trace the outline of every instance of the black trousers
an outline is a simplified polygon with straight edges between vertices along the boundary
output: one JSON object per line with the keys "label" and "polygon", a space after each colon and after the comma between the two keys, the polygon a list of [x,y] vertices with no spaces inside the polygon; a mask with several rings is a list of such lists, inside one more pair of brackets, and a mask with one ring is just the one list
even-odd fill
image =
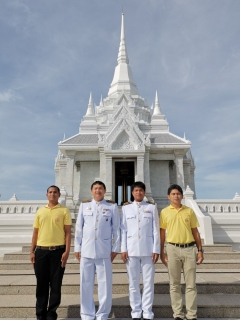
{"label": "black trousers", "polygon": [[38,318],[42,319],[51,320],[57,320],[57,315],[56,311],[61,301],[61,292],[62,280],[65,269],[61,267],[61,259],[62,255],[65,250],[64,248],[60,248],[52,251],[46,250],[37,249],[35,253],[35,261],[34,268],[37,281],[36,294],[36,314]]}

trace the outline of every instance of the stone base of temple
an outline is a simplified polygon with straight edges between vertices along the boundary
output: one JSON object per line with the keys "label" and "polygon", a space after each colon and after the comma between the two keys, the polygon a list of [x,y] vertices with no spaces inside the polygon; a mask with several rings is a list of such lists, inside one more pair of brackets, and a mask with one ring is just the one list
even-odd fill
{"label": "stone base of temple", "polygon": [[[228,318],[240,319],[240,286],[239,282],[240,260],[240,252],[234,252],[231,245],[220,245],[204,245],[205,255],[204,263],[197,268],[198,311],[198,319],[203,318]],[[35,286],[36,282],[33,269],[29,260],[29,246],[24,246],[21,251],[7,254],[0,260],[0,318],[5,318],[9,319],[14,318],[35,318]],[[61,305],[58,309],[59,318],[79,318],[79,264],[74,257],[73,246],[64,276],[62,291],[62,301]],[[130,318],[130,311],[128,289],[128,279],[125,266],[118,255],[113,264],[113,304],[109,318]],[[163,264],[158,262],[156,266],[154,308],[155,318],[172,318],[172,312],[169,294],[169,286],[167,270]],[[95,289],[95,301],[97,307],[98,301],[96,284]]]}

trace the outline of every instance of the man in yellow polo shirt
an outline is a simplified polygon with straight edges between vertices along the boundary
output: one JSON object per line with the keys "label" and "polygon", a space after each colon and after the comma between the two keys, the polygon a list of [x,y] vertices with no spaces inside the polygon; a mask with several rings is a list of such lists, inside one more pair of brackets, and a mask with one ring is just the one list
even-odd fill
{"label": "man in yellow polo shirt", "polygon": [[[170,281],[170,294],[173,313],[173,317],[177,320],[181,320],[185,318],[183,308],[181,288],[181,269],[183,273],[186,284],[185,296],[186,304],[186,319],[191,320],[197,320],[197,308],[196,271],[196,264],[201,264],[203,260],[203,253],[200,235],[197,228],[199,224],[195,214],[192,209],[181,204],[183,197],[183,190],[179,185],[173,184],[168,189],[168,198],[170,201],[170,205],[162,210],[160,216],[161,259],[163,263],[168,269]],[[167,229],[166,246],[166,254],[164,250],[165,235]],[[195,245],[196,244],[198,250],[197,254]]]}
{"label": "man in yellow polo shirt", "polygon": [[61,301],[61,290],[62,280],[70,250],[71,238],[71,224],[72,224],[70,212],[66,207],[60,205],[58,202],[60,195],[60,191],[58,187],[54,186],[50,186],[47,190],[48,205],[39,209],[36,214],[33,226],[34,228],[30,253],[30,259],[34,268],[37,282],[36,293],[36,315],[38,320],[57,320],[57,315],[56,311]]}

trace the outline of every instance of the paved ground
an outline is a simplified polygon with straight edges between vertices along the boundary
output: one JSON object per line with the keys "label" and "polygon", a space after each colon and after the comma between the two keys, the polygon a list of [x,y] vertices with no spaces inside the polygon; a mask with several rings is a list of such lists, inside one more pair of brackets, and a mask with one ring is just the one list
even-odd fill
{"label": "paved ground", "polygon": [[[198,318],[198,320],[240,320],[239,318]],[[36,320],[36,318],[0,318],[2,320]],[[58,318],[58,320],[78,320],[81,318]],[[168,320],[172,318],[170,318],[154,318],[154,320]],[[115,320],[132,320],[130,319],[129,319],[115,318]],[[113,317],[112,319],[114,319]]]}

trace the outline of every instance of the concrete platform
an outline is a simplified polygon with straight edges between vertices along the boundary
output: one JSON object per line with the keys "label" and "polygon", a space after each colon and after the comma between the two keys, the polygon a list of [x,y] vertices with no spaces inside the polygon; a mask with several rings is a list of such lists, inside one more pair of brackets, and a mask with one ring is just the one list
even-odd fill
{"label": "concrete platform", "polygon": [[[198,293],[203,294],[221,293],[224,294],[240,294],[240,273],[235,273],[233,274],[229,273],[213,274],[199,273],[196,280]],[[34,274],[30,275],[19,275],[15,274],[10,276],[0,276],[0,295],[35,295],[36,281]],[[80,283],[78,274],[65,274],[63,280],[62,294],[75,294],[79,295],[79,287]],[[126,273],[124,274],[113,274],[113,293],[116,294],[122,293],[123,294],[128,294],[128,278]],[[155,294],[169,294],[169,288],[168,273],[157,273],[155,276]],[[97,278],[95,281],[95,293],[97,293]],[[183,290],[185,289],[183,276],[182,278]]]}
{"label": "concrete platform", "polygon": [[[212,294],[204,295],[198,294],[198,314],[199,318],[233,318],[237,319],[240,318],[240,294]],[[34,303],[35,305],[35,297],[32,295],[20,295],[18,296],[6,295],[0,301],[1,318],[23,318],[30,317],[34,318],[35,312]],[[70,295],[63,294],[61,306],[58,309],[58,315],[62,318],[77,318],[79,315],[79,296],[75,294],[68,294]],[[130,318],[130,312],[129,299],[128,295],[120,294],[113,294],[113,300],[112,309],[110,314],[110,318]],[[156,294],[154,298],[153,310],[156,318],[172,318],[172,312],[169,294]],[[97,305],[97,296],[95,295],[95,300]]]}
{"label": "concrete platform", "polygon": [[[238,274],[240,273],[240,269],[221,269],[217,268],[219,269],[197,269],[197,274],[205,273],[212,274],[220,274],[224,273],[229,274],[229,273],[234,274]],[[5,270],[1,269],[0,269],[0,276],[9,275],[9,276],[14,275],[19,275],[20,271],[16,269]],[[65,271],[65,275],[70,274],[74,274],[79,275],[80,273],[79,269],[73,270],[75,269],[66,269]],[[33,275],[34,273],[33,268],[29,269],[21,270],[21,275]],[[124,269],[113,269],[111,273],[116,274],[122,273],[120,274],[126,274],[128,270]],[[160,273],[166,273],[167,275],[168,271],[166,267],[165,269],[155,269],[155,274]]]}
{"label": "concrete platform", "polygon": [[[198,320],[240,320],[239,318],[198,318]],[[0,318],[3,320],[36,320],[36,318]],[[79,320],[79,318],[58,318],[58,320]],[[133,320],[130,318],[113,318],[116,320]],[[169,318],[154,318],[154,320],[169,320]]]}
{"label": "concrete platform", "polygon": [[[211,246],[204,246],[205,252],[205,259],[203,264],[197,267],[198,311],[199,319],[223,319],[240,320],[240,261],[239,252],[233,252],[230,245],[215,245]],[[5,255],[4,259],[0,259],[0,319],[35,319],[35,297],[36,281],[33,269],[29,259],[29,246],[25,246],[21,252],[9,253]],[[62,303],[58,310],[59,319],[79,319],[79,303],[80,299],[79,286],[79,264],[72,252],[66,268],[63,280],[62,293]],[[110,317],[124,320],[130,318],[130,310],[128,292],[128,279],[126,269],[119,254],[113,264],[113,305]],[[154,306],[155,318],[160,320],[172,318],[172,312],[169,293],[169,282],[167,269],[160,261],[156,264],[155,281],[155,295]],[[97,284],[95,284],[95,299],[96,305],[98,304],[97,295]],[[185,288],[183,283],[183,293]]]}
{"label": "concrete platform", "polygon": [[[203,248],[205,252],[213,252],[217,251],[222,252],[233,252],[232,247],[232,245],[228,244],[223,244],[205,245],[203,243]],[[30,250],[30,246],[28,244],[26,247],[26,245],[22,247],[22,252],[28,252],[28,254]],[[75,246],[71,245],[71,252],[74,252],[74,247]],[[10,252],[9,250],[8,252]]]}
{"label": "concrete platform", "polygon": [[[218,260],[218,259],[223,261],[228,260],[233,260],[240,259],[240,252],[231,252],[225,251],[227,252],[214,251],[216,252],[204,252],[204,257],[205,261],[212,260]],[[4,256],[3,260],[29,260],[29,252],[16,252],[12,253],[6,253]],[[118,262],[123,263],[120,255],[119,253],[115,259],[115,262]],[[72,251],[69,256],[69,259],[73,260],[75,259],[75,255]]]}

